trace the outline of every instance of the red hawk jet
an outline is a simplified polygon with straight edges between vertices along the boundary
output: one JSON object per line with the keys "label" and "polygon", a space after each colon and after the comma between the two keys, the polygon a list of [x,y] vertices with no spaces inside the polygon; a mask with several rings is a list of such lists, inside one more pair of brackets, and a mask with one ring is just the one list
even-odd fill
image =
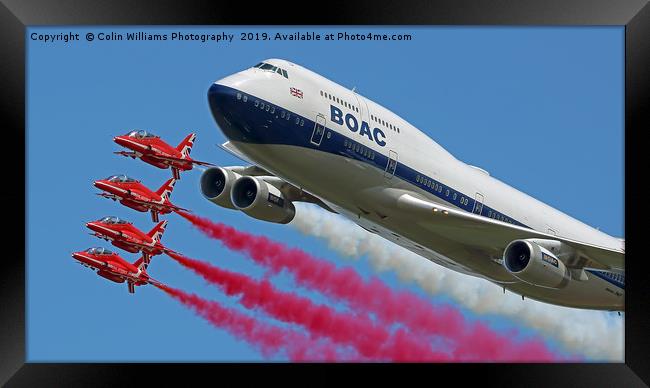
{"label": "red hawk jet", "polygon": [[154,284],[161,284],[161,283],[149,277],[146,271],[148,265],[143,256],[132,264],[127,262],[123,258],[107,249],[100,247],[94,247],[86,250],[72,253],[72,257],[80,262],[80,264],[93,270],[96,270],[98,275],[117,283],[122,283],[127,282],[129,293],[135,293],[135,286],[141,286],[149,283]]}
{"label": "red hawk jet", "polygon": [[178,180],[180,179],[180,171],[192,170],[194,164],[205,166],[214,166],[210,163],[197,161],[190,158],[190,154],[196,135],[192,132],[175,148],[166,143],[158,136],[144,130],[134,130],[125,135],[118,136],[113,139],[116,143],[132,151],[119,151],[114,153],[133,158],[139,158],[145,162],[162,169],[172,168],[173,177]]}
{"label": "red hawk jet", "polygon": [[124,175],[114,175],[105,179],[94,181],[93,185],[104,192],[97,195],[111,199],[120,201],[121,204],[141,212],[151,211],[152,221],[159,222],[159,214],[167,214],[171,212],[180,210],[189,211],[174,205],[170,202],[170,197],[176,181],[173,177],[168,180],[155,192],[151,191],[139,181]]}
{"label": "red hawk jet", "polygon": [[160,222],[150,231],[146,234],[138,229],[131,223],[114,216],[108,216],[96,221],[87,223],[86,226],[90,229],[94,231],[93,235],[111,242],[112,245],[132,253],[142,252],[144,260],[147,264],[150,262],[151,257],[166,252],[174,252],[163,246],[160,242],[168,221],[164,220]]}

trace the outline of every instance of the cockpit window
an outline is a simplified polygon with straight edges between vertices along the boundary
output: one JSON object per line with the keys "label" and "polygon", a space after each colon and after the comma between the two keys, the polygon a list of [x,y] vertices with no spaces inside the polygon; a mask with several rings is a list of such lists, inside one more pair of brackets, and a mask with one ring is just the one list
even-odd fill
{"label": "cockpit window", "polygon": [[101,219],[100,222],[107,224],[124,224],[128,222],[123,220],[115,216],[108,216]]}
{"label": "cockpit window", "polygon": [[137,180],[129,177],[125,175],[114,175],[106,179],[109,181],[112,182],[137,182]]}
{"label": "cockpit window", "polygon": [[87,253],[99,255],[109,255],[113,254],[113,252],[105,248],[101,247],[94,247],[86,250]]}
{"label": "cockpit window", "polygon": [[284,77],[288,79],[288,75],[287,71],[278,67],[264,62],[261,62],[256,65],[253,67],[263,70],[267,70],[273,72],[275,72]]}
{"label": "cockpit window", "polygon": [[157,137],[157,136],[144,130],[135,130],[128,133],[127,136],[132,137],[139,139],[146,138],[152,138]]}

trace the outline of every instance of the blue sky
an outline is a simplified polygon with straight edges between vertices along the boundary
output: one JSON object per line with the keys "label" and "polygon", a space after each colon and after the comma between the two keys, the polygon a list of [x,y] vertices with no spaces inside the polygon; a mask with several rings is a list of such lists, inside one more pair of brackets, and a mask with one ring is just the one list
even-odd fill
{"label": "blue sky", "polygon": [[[74,262],[69,253],[93,246],[112,246],[89,235],[83,223],[108,215],[117,215],[148,231],[153,225],[148,214],[139,213],[97,196],[91,181],[124,172],[155,190],[172,174],[141,162],[113,155],[118,148],[111,138],[136,127],[151,130],[175,146],[191,130],[198,134],[192,156],[220,165],[242,164],[216,146],[226,140],[210,116],[206,95],[211,82],[271,57],[285,58],[311,69],[378,102],[421,129],[458,158],[488,170],[495,177],[609,234],[623,237],[624,31],[622,27],[573,28],[409,27],[369,28],[193,28],[96,27],[86,28],[29,28],[27,38],[27,180],[27,351],[28,361],[245,361],[263,359],[253,347],[212,326],[151,286],[138,288],[134,298],[124,286],[106,281]],[[333,31],[412,33],[412,42],[247,42],[219,43],[181,42],[85,42],[85,33],[146,31],[154,33],[188,32],[207,33]],[[301,235],[294,228],[261,222],[211,204],[202,197],[198,189],[199,170],[184,173],[171,198],[178,205],[247,231],[265,235],[341,264],[354,265],[364,276],[373,273],[365,261],[343,262],[319,240]],[[176,215],[167,215],[170,222],[162,243],[191,257],[218,262],[226,268],[258,276],[264,271],[205,237]],[[166,257],[156,257],[149,273],[167,284],[237,307],[234,301]],[[30,32],[53,33],[79,32],[82,42],[46,44],[29,40]],[[390,272],[378,275],[393,287],[403,287]],[[293,287],[287,277],[279,277],[277,284],[287,290]],[[134,262],[138,256],[121,251],[123,258]]]}

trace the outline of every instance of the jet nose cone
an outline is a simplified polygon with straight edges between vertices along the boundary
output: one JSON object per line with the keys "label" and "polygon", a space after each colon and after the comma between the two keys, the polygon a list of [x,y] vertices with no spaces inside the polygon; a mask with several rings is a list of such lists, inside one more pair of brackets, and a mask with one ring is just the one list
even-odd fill
{"label": "jet nose cone", "polygon": [[213,108],[216,107],[223,107],[224,104],[228,102],[228,98],[231,93],[232,89],[222,84],[215,82],[210,87],[208,91],[208,97],[210,104]]}
{"label": "jet nose cone", "polygon": [[212,95],[218,93],[220,85],[219,84],[215,82],[210,87],[208,91],[208,95]]}
{"label": "jet nose cone", "polygon": [[223,84],[219,81],[212,84],[208,91],[208,101],[211,112],[220,129],[230,140],[239,141],[251,141],[251,133],[243,128],[251,126],[247,118],[251,113],[253,98],[240,90]]}
{"label": "jet nose cone", "polygon": [[213,83],[210,87],[208,91],[208,97],[209,105],[214,117],[218,120],[223,118],[224,114],[228,111],[227,107],[228,103],[228,88],[225,86],[218,83]]}
{"label": "jet nose cone", "polygon": [[117,136],[113,138],[113,141],[118,144],[124,146],[128,143],[125,138],[125,136]]}

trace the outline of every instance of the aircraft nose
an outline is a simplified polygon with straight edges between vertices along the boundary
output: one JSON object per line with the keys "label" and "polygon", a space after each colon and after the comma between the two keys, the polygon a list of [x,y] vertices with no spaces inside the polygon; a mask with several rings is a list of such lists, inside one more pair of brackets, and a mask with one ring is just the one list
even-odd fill
{"label": "aircraft nose", "polygon": [[208,91],[208,100],[213,116],[221,127],[224,118],[228,119],[229,113],[231,110],[232,101],[231,103],[233,89],[217,82],[215,82],[210,87]]}
{"label": "aircraft nose", "polygon": [[255,135],[251,130],[252,126],[249,122],[251,119],[251,107],[254,101],[253,97],[239,90],[240,84],[234,84],[232,87],[217,81],[210,86],[208,92],[209,107],[213,116],[219,127],[222,131],[230,140],[247,142],[254,140]]}
{"label": "aircraft nose", "polygon": [[229,88],[224,85],[214,82],[210,87],[208,91],[208,98],[211,106],[217,107],[221,107],[227,102],[227,98],[229,94],[228,91]]}

